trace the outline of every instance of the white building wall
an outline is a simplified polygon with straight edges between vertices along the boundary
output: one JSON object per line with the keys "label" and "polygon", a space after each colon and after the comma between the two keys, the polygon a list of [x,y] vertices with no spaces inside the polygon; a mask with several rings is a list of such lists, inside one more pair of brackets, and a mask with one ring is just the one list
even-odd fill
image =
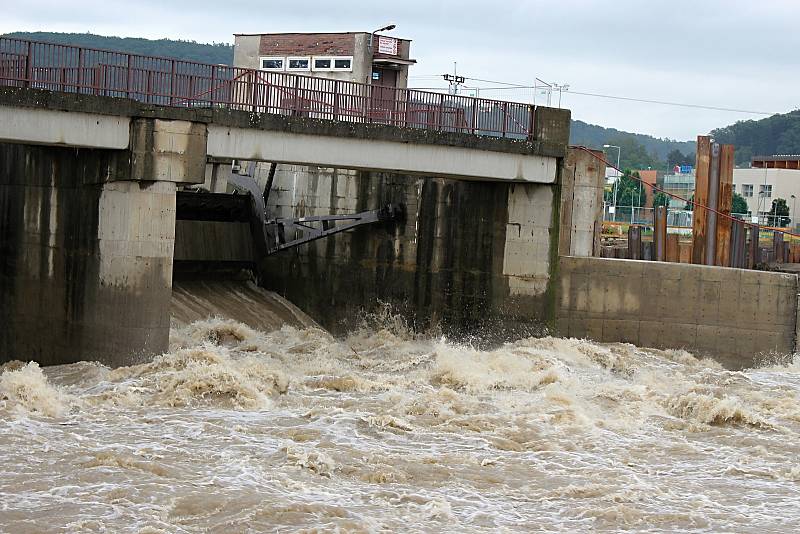
{"label": "white building wall", "polygon": [[[747,202],[750,211],[754,216],[759,212],[769,212],[771,208],[773,199],[782,198],[786,200],[790,211],[789,216],[794,224],[799,222],[794,211],[799,208],[797,200],[800,200],[800,170],[748,168],[748,169],[734,169],[733,180],[735,192],[743,196]],[[771,195],[760,197],[759,193],[763,185],[771,186]],[[745,185],[753,185],[753,190],[752,196],[745,196]],[[793,194],[797,199],[792,199]]]}

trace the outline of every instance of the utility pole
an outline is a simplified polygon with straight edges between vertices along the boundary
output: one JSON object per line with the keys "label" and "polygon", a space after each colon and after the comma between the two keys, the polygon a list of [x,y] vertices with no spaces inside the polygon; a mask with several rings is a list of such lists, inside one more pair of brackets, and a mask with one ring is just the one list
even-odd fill
{"label": "utility pole", "polygon": [[[539,89],[544,89],[547,94],[547,106],[550,107],[551,105],[551,97],[553,88],[552,84],[550,84],[538,78],[535,78],[534,87],[534,106],[536,103],[536,91]],[[544,85],[538,85],[539,83]]]}
{"label": "utility pole", "polygon": [[454,70],[453,74],[446,74],[442,75],[444,80],[449,82],[449,86],[448,93],[454,95],[458,94],[459,85],[464,84],[465,82],[465,77],[457,75],[457,62],[454,62]]}
{"label": "utility pole", "polygon": [[569,84],[562,84],[552,83],[552,88],[558,91],[559,98],[558,99],[558,108],[561,108],[561,104],[562,92],[564,91],[568,91],[569,87]]}
{"label": "utility pole", "polygon": [[615,148],[618,150],[617,161],[617,165],[615,171],[616,175],[616,179],[614,183],[613,192],[613,203],[614,211],[612,220],[616,223],[616,211],[617,195],[618,183],[620,179],[619,170],[620,166],[621,148],[618,146],[611,145],[605,144],[607,145],[603,145],[603,148]]}

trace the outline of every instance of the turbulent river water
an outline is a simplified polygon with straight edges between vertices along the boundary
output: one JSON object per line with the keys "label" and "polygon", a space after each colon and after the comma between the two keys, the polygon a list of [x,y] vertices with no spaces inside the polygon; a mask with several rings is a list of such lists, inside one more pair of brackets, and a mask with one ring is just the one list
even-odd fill
{"label": "turbulent river water", "polygon": [[173,328],[170,351],[148,363],[115,369],[88,362],[42,369],[33,363],[12,362],[3,366],[0,381],[0,531],[11,533],[46,532],[376,532],[631,531],[800,532],[800,363],[735,372],[680,351],[659,351],[557,338],[524,339],[487,352],[428,336],[414,335],[388,320],[338,340],[318,328],[287,326],[267,334],[231,320],[212,319]]}

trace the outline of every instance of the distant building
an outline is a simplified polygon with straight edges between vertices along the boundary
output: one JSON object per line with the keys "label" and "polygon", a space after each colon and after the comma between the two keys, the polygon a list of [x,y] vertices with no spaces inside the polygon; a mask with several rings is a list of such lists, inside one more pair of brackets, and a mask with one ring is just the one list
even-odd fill
{"label": "distant building", "polygon": [[789,215],[793,225],[798,222],[795,215],[797,207],[797,200],[800,196],[800,171],[794,168],[772,167],[765,167],[761,168],[735,169],[733,175],[734,191],[744,198],[748,206],[747,216],[751,218],[757,217],[760,224],[774,224],[771,209],[773,200],[777,198],[785,199],[789,208]]}
{"label": "distant building", "polygon": [[[683,199],[690,200],[694,194],[695,188],[695,172],[693,167],[676,167],[671,174],[666,174],[661,177],[659,181],[659,185],[663,190],[671,195],[675,195]],[[669,208],[673,209],[682,210],[686,207],[686,201],[677,198],[670,197]]]}
{"label": "distant building", "polygon": [[407,88],[409,67],[416,62],[410,58],[410,40],[362,32],[346,32],[342,33],[294,33],[236,34],[234,48],[234,66],[273,72],[285,72],[323,78],[372,84],[390,88]]}
{"label": "distant building", "polygon": [[794,169],[795,170],[800,170],[800,155],[776,155],[772,156],[757,156],[752,158],[751,163],[751,167],[756,168]]}
{"label": "distant building", "polygon": [[646,198],[642,204],[642,207],[648,208],[652,208],[655,192],[652,186],[657,184],[659,172],[655,170],[639,170],[638,173],[640,178],[644,184],[644,193]]}

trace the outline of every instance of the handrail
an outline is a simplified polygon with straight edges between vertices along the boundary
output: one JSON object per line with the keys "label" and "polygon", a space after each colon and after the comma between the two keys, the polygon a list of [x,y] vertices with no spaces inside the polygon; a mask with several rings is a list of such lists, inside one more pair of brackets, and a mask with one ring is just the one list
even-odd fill
{"label": "handrail", "polygon": [[297,115],[338,121],[380,123],[398,126],[533,140],[535,106],[522,103],[439,93],[405,88],[386,88],[374,85],[284,72],[276,72],[98,49],[0,36],[0,55],[4,63],[0,67],[0,84],[68,92],[122,97],[172,107],[209,106],[285,115]]}

